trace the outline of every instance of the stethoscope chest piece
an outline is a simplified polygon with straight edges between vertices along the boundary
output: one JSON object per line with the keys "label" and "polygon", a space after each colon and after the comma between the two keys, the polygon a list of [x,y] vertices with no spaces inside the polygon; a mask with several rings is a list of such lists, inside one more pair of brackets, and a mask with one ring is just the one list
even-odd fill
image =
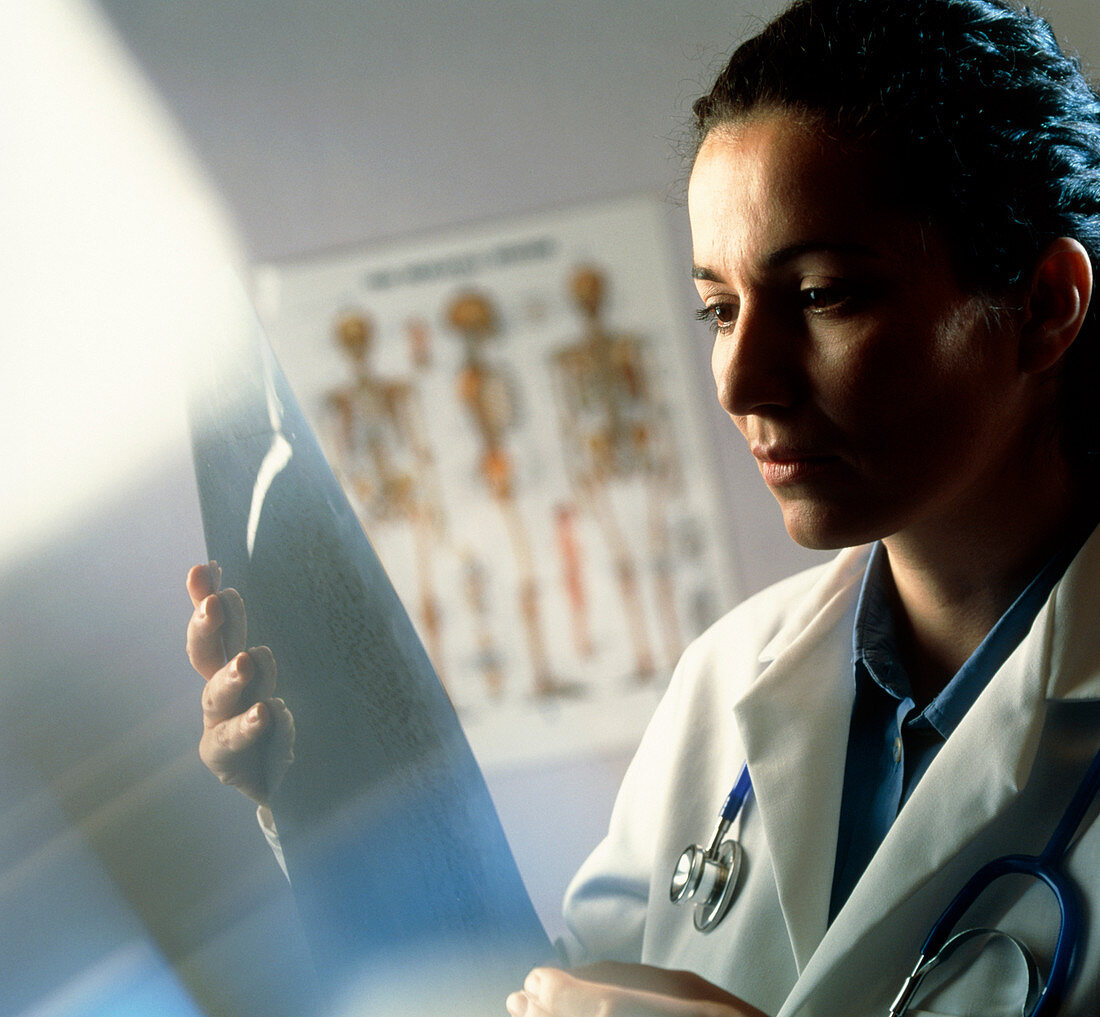
{"label": "stethoscope chest piece", "polygon": [[743,857],[742,847],[736,839],[726,839],[726,835],[752,790],[747,763],[743,767],[721,810],[717,827],[707,849],[697,844],[688,847],[680,855],[673,874],[670,887],[670,900],[675,904],[694,902],[694,925],[697,930],[705,933],[715,929],[727,912],[736,894]]}
{"label": "stethoscope chest piece", "polygon": [[694,902],[694,926],[701,932],[709,932],[718,925],[729,909],[735,896],[743,857],[741,845],[735,840],[727,840],[708,851],[696,844],[686,848],[679,858],[670,887],[670,900],[677,904]]}

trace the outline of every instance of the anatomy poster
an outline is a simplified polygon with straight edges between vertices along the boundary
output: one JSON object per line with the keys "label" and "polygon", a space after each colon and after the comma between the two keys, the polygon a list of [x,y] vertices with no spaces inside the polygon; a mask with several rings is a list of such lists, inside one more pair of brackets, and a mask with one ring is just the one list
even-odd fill
{"label": "anatomy poster", "polygon": [[735,601],[739,592],[722,539],[700,410],[704,398],[690,344],[704,341],[673,296],[663,210],[655,200],[635,199],[261,268],[256,275],[257,302],[277,357],[413,622],[484,766],[624,746],[636,740],[686,643]]}

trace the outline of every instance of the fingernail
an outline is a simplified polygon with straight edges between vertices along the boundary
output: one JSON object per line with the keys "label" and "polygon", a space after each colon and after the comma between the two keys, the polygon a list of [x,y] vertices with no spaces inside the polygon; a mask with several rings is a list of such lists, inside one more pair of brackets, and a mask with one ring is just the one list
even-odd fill
{"label": "fingernail", "polygon": [[246,684],[251,678],[251,662],[247,654],[243,652],[233,658],[230,667],[230,676],[235,679],[238,679],[242,684]]}
{"label": "fingernail", "polygon": [[541,986],[541,976],[536,972],[530,972],[526,978],[524,984],[524,990],[532,996],[538,997]]}
{"label": "fingernail", "polygon": [[246,717],[247,722],[252,725],[256,724],[260,721],[261,715],[260,705],[257,703],[252,706],[247,712]]}
{"label": "fingernail", "polygon": [[505,1005],[509,1013],[514,1017],[522,1017],[527,1012],[528,1006],[528,1000],[526,995],[522,992],[514,992],[507,997]]}

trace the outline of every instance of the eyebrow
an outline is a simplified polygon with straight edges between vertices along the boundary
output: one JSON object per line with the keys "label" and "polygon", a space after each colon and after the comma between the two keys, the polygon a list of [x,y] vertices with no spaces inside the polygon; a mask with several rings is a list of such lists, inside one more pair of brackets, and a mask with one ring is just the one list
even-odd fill
{"label": "eyebrow", "polygon": [[[763,266],[768,269],[775,269],[809,253],[828,253],[864,257],[876,257],[876,251],[867,245],[853,242],[837,242],[813,240],[786,246],[768,254]],[[700,281],[723,282],[717,271],[697,264],[692,266],[691,279]]]}

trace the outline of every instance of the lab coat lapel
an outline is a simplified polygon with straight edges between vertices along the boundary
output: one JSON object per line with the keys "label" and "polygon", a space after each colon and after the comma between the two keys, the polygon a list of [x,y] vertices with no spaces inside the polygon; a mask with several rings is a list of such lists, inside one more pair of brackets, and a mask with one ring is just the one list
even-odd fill
{"label": "lab coat lapel", "polygon": [[[867,935],[875,930],[905,931],[901,908],[914,908],[914,896],[965,849],[993,827],[1031,775],[1052,699],[1062,711],[1100,699],[1100,643],[1092,610],[1100,595],[1100,538],[1093,536],[1039,615],[1028,634],[969,711],[931,765],[831,927],[784,1008],[784,1013],[798,1013],[799,1001],[812,998],[816,986],[848,958],[867,957]],[[1065,754],[1087,759],[1097,749],[1095,733],[1087,730],[1064,736],[1089,742]],[[1038,850],[1051,830],[1044,829],[1030,850]],[[928,904],[933,917],[944,907],[945,900]],[[879,938],[882,961],[890,948]],[[996,853],[1025,848],[1018,846],[996,848]]]}
{"label": "lab coat lapel", "polygon": [[[1039,701],[1033,645],[1021,646],[1002,670],[997,683],[990,685],[934,760],[833,923],[798,989],[811,993],[816,976],[822,975],[850,954],[867,950],[866,935],[875,927],[892,928],[889,916],[916,894],[967,845],[987,829],[1008,806],[1016,792],[1026,784],[1041,731],[1043,710],[1034,708]],[[1020,707],[1020,696],[1031,699],[1032,707]]]}
{"label": "lab coat lapel", "polygon": [[853,696],[851,635],[854,612],[867,555],[866,548],[843,552],[805,601],[801,611],[771,640],[761,656],[771,661],[734,710],[744,745],[784,916],[797,968],[801,971],[826,932],[848,730]]}

